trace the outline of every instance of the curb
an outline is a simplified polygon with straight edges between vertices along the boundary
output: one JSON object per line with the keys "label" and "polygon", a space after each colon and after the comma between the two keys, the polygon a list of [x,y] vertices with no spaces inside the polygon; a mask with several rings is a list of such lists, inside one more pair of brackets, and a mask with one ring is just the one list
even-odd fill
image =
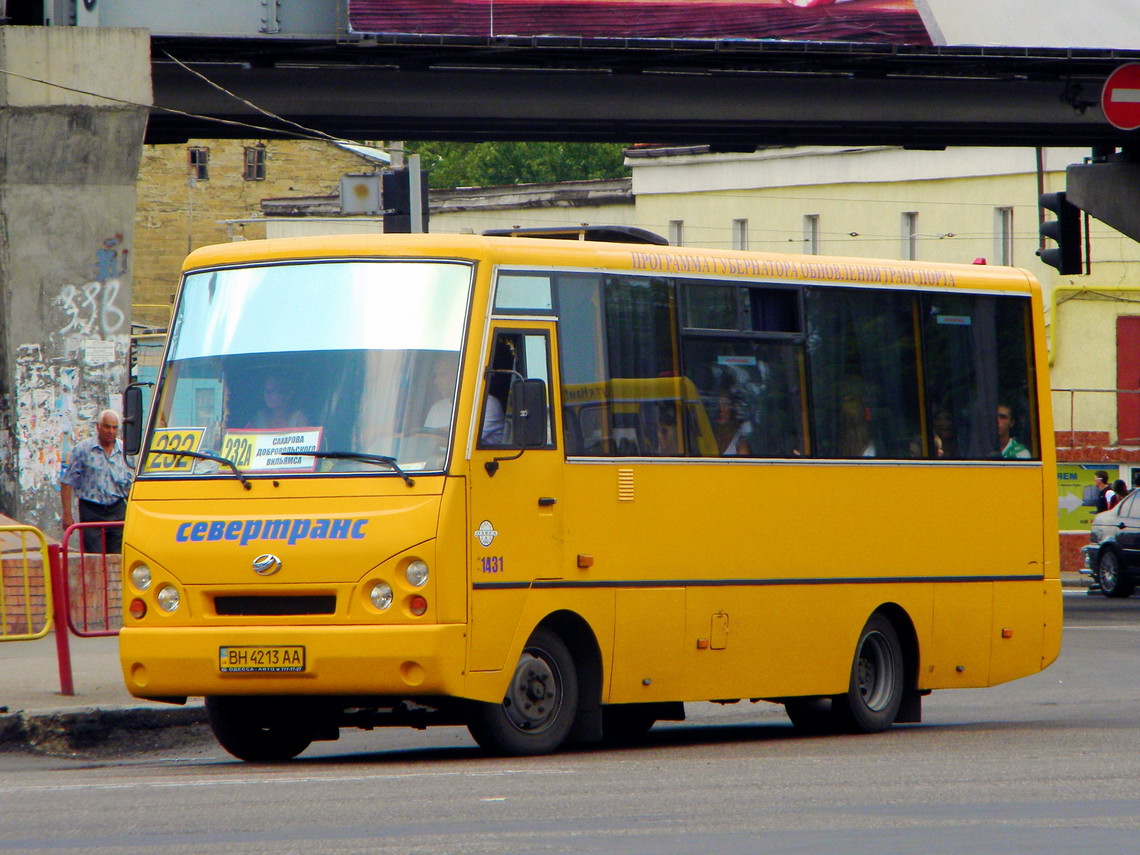
{"label": "curb", "polygon": [[161,744],[167,745],[205,734],[206,716],[204,707],[197,705],[170,709],[133,708],[107,709],[92,708],[36,713],[17,712],[0,716],[0,750],[27,749],[50,754],[73,754],[79,752],[100,750],[147,749]]}

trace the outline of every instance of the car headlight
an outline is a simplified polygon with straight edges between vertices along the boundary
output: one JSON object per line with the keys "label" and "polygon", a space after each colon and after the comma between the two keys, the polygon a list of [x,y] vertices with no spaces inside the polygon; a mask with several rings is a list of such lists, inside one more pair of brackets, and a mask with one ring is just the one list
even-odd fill
{"label": "car headlight", "polygon": [[138,590],[143,592],[149,589],[152,582],[152,577],[150,569],[146,564],[139,564],[130,570],[130,576],[131,584]]}
{"label": "car headlight", "polygon": [[418,559],[409,563],[405,570],[405,576],[409,584],[416,588],[421,587],[427,582],[429,575],[429,569],[427,564],[423,561]]}
{"label": "car headlight", "polygon": [[166,585],[158,590],[156,597],[158,606],[164,611],[168,613],[173,613],[180,607],[180,594],[177,588],[172,585]]}
{"label": "car headlight", "polygon": [[391,586],[387,582],[381,581],[374,583],[368,595],[373,606],[379,610],[383,611],[389,608],[393,601],[393,592]]}

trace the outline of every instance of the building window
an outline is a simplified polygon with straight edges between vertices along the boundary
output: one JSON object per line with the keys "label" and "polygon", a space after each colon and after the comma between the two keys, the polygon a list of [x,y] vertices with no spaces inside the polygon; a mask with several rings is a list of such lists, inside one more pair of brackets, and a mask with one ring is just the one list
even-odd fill
{"label": "building window", "polygon": [[670,220],[668,226],[668,237],[671,245],[676,246],[683,246],[684,234],[684,222],[681,220]]}
{"label": "building window", "polygon": [[193,178],[199,180],[209,180],[208,164],[209,156],[209,149],[204,147],[190,147],[188,150],[188,157],[189,175]]}
{"label": "building window", "polygon": [[734,219],[732,223],[732,248],[736,250],[748,250],[748,221],[745,217],[739,219]]}
{"label": "building window", "polygon": [[247,181],[258,181],[265,180],[266,148],[262,145],[244,147],[244,167],[243,178]]}
{"label": "building window", "polygon": [[812,214],[803,216],[803,232],[804,252],[808,254],[819,254],[820,250],[820,215],[816,214]]}
{"label": "building window", "polygon": [[1014,265],[1014,248],[1013,207],[1000,207],[995,209],[995,254],[996,262],[1001,265],[1010,266]]}
{"label": "building window", "polygon": [[917,260],[917,249],[918,227],[917,222],[918,212],[903,212],[900,221],[900,258],[904,260]]}

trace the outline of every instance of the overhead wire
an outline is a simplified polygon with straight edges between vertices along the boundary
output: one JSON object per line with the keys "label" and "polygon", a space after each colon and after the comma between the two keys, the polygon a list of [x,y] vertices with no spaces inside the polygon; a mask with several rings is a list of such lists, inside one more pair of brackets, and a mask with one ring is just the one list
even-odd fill
{"label": "overhead wire", "polygon": [[237,120],[199,114],[156,104],[148,104],[66,85],[0,67],[0,74],[113,103],[181,116],[188,118],[261,132],[258,136],[266,134],[273,135],[286,135],[298,138],[325,142],[359,144],[355,141],[339,139],[319,130],[309,128],[276,115],[271,112],[259,107],[218,85],[174,58],[169,58],[212,85],[262,114],[300,129],[299,131],[270,127]]}
{"label": "overhead wire", "polygon": [[270,118],[299,129],[307,134],[315,135],[315,138],[321,138],[336,143],[352,142],[331,135],[317,129],[313,129],[274,113],[256,104],[224,87],[164,50],[163,54],[172,62],[212,87],[254,110]]}

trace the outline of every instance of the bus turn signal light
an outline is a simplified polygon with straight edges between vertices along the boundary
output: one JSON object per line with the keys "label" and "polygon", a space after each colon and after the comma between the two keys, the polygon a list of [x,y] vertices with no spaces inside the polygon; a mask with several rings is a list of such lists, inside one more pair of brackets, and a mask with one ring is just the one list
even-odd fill
{"label": "bus turn signal light", "polygon": [[135,598],[130,602],[129,611],[131,617],[137,620],[141,620],[146,615],[147,609],[145,602],[140,598]]}
{"label": "bus turn signal light", "polygon": [[409,610],[413,615],[418,616],[425,614],[427,607],[427,600],[422,596],[416,595],[411,598],[409,602]]}

